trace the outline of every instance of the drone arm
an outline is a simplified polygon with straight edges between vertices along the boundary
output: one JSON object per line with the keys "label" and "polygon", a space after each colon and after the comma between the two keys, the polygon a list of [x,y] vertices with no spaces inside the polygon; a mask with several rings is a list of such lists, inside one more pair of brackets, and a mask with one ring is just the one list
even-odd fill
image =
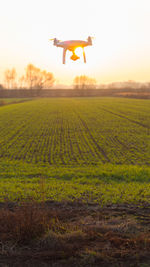
{"label": "drone arm", "polygon": [[84,48],[83,49],[83,53],[84,63],[86,63],[86,58]]}
{"label": "drone arm", "polygon": [[66,52],[67,49],[65,47],[63,50],[63,64],[65,64]]}

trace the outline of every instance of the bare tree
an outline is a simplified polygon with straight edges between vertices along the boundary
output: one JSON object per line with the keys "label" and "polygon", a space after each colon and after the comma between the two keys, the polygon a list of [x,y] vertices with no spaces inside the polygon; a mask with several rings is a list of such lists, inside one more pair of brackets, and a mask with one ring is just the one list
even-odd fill
{"label": "bare tree", "polygon": [[7,69],[4,74],[5,84],[6,82],[6,87],[9,89],[13,89],[15,87],[15,83],[17,75],[15,68],[10,69],[12,70]]}
{"label": "bare tree", "polygon": [[41,89],[45,88],[46,89],[50,88],[53,84],[55,80],[53,74],[44,70],[45,71],[43,71],[31,64],[29,64],[26,69],[26,72],[25,79],[28,87],[31,89],[35,88],[36,89]]}
{"label": "bare tree", "polygon": [[74,87],[75,89],[79,89],[80,83],[80,77],[78,76],[77,75],[74,79],[73,84],[74,82]]}
{"label": "bare tree", "polygon": [[48,89],[51,87],[52,87],[53,83],[54,85],[55,80],[53,74],[49,72],[44,71],[42,72],[43,80],[43,85],[42,83],[43,87],[43,88]]}
{"label": "bare tree", "polygon": [[27,68],[26,69],[26,74],[25,78],[27,85],[29,88],[29,89],[33,89],[34,87],[37,83],[37,81],[39,69],[37,68],[33,65],[32,64],[28,64]]}
{"label": "bare tree", "polygon": [[23,74],[19,79],[19,88],[25,88],[25,78]]}
{"label": "bare tree", "polygon": [[96,80],[85,75],[80,75],[82,76],[76,76],[74,80],[74,88],[77,89],[92,89],[96,88]]}
{"label": "bare tree", "polygon": [[10,88],[10,77],[11,79],[10,71],[11,70],[7,69],[4,74],[4,81],[5,79],[6,88]]}

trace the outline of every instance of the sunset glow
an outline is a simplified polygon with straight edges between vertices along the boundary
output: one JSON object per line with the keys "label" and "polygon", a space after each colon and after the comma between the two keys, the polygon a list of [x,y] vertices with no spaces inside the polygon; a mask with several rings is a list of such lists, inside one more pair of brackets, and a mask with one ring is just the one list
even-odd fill
{"label": "sunset glow", "polygon": [[[80,58],[83,57],[83,49],[81,47],[77,47],[75,50],[75,54],[77,54]],[[81,62],[80,61],[80,63],[81,63]],[[83,63],[83,62],[82,61],[82,63]]]}
{"label": "sunset glow", "polygon": [[[21,0],[23,1],[15,0],[6,0],[1,2],[0,31],[0,83],[3,82],[4,71],[8,68],[15,68],[19,76],[23,74],[28,63],[31,63],[40,68],[53,73],[58,83],[71,84],[76,75],[89,75],[96,79],[99,83],[106,83],[116,81],[124,81],[130,79],[140,81],[149,81],[150,59],[150,37],[149,33],[150,17],[150,0],[92,0],[75,1],[69,0],[62,1],[58,0]],[[70,40],[77,39],[86,40],[89,35],[96,37],[93,41],[93,46],[85,48],[87,64],[83,63],[82,49],[77,47],[76,52],[81,58],[75,62],[70,60],[71,52],[67,51],[66,61],[66,65],[62,65],[62,57],[63,49],[55,47],[48,39],[56,37],[61,40]]]}

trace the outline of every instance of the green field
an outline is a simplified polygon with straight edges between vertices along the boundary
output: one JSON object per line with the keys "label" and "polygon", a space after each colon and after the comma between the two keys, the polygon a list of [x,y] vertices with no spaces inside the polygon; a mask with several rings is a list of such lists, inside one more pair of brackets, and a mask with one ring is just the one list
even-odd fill
{"label": "green field", "polygon": [[116,98],[55,98],[53,99],[39,99],[11,105],[4,106],[0,108],[0,174],[1,178],[0,195],[0,200],[7,199],[16,200],[31,197],[38,199],[53,199],[58,201],[65,200],[79,200],[89,202],[97,202],[102,204],[124,202],[150,201],[150,104],[150,100],[139,100]]}

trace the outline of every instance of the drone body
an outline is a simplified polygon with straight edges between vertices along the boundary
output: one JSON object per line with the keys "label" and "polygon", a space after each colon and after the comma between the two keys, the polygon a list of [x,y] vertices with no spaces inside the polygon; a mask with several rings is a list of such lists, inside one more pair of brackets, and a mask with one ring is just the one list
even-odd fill
{"label": "drone body", "polygon": [[79,57],[75,54],[75,50],[77,47],[81,47],[83,49],[83,53],[84,63],[86,63],[86,58],[85,54],[84,47],[89,46],[93,45],[92,44],[92,37],[89,36],[87,40],[87,41],[80,40],[76,40],[62,41],[64,42],[57,40],[59,39],[53,38],[55,39],[49,39],[54,41],[54,43],[53,44],[58,47],[64,48],[63,49],[63,64],[65,64],[66,52],[68,50],[72,52],[72,56],[69,58],[74,61],[75,61],[80,58],[81,57]]}

